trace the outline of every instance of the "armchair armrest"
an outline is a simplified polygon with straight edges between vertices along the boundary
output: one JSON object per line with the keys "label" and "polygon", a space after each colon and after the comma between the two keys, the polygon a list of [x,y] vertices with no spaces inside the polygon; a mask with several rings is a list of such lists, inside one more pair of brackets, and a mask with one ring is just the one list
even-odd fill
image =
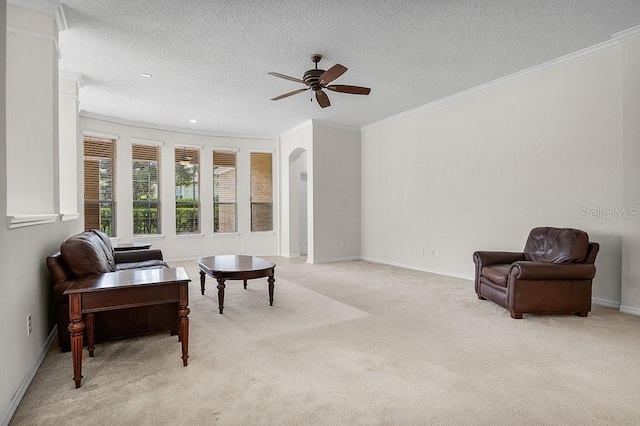
{"label": "armchair armrest", "polygon": [[515,274],[517,279],[534,280],[590,280],[594,278],[595,274],[595,265],[591,264],[578,263],[570,264],[559,264],[524,261],[518,261],[513,264],[511,274]]}
{"label": "armchair armrest", "polygon": [[510,264],[519,261],[524,261],[525,259],[524,253],[518,252],[509,252],[487,251],[476,251],[473,255],[474,263],[480,267],[480,270],[483,267],[495,264]]}
{"label": "armchair armrest", "polygon": [[163,256],[161,250],[157,249],[150,249],[146,250],[137,250],[121,251],[115,252],[115,264],[124,263],[130,263],[141,262],[149,260],[163,260]]}

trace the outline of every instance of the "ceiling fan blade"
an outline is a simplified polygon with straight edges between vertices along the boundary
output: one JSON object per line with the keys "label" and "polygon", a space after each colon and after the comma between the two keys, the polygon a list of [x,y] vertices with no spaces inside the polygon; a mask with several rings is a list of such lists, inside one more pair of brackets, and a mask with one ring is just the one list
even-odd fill
{"label": "ceiling fan blade", "polygon": [[273,76],[288,80],[301,83],[303,84],[307,84],[302,80],[297,78],[274,72],[269,72],[268,74]]}
{"label": "ceiling fan blade", "polygon": [[326,89],[337,92],[352,94],[363,95],[368,95],[372,89],[365,87],[346,85],[331,85],[326,87]]}
{"label": "ceiling fan blade", "polygon": [[330,102],[328,96],[321,90],[317,90],[316,93],[316,99],[319,105],[323,108],[330,106]]}
{"label": "ceiling fan blade", "polygon": [[347,71],[347,68],[339,64],[336,64],[328,70],[323,73],[319,79],[320,82],[323,86],[338,78]]}
{"label": "ceiling fan blade", "polygon": [[301,93],[310,89],[306,88],[302,88],[304,89],[300,89],[293,91],[289,92],[273,98],[271,100],[273,101],[282,99],[296,94]]}

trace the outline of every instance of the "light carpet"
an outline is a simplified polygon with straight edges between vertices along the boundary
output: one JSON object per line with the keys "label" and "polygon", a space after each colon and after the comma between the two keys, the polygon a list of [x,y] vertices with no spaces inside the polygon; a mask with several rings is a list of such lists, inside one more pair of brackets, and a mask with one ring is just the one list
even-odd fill
{"label": "light carpet", "polygon": [[527,315],[521,320],[510,319],[508,311],[488,301],[478,301],[470,281],[362,261],[309,265],[301,259],[269,258],[277,264],[274,307],[268,305],[266,280],[252,280],[245,291],[240,281],[227,282],[224,315],[218,315],[216,282],[208,277],[205,295],[201,296],[196,262],[173,262],[172,266],[185,266],[193,281],[190,287],[190,330],[189,367],[182,367],[178,337],[162,334],[98,344],[95,358],[84,357],[82,389],[73,387],[71,355],[52,347],[13,417],[11,425],[163,424],[180,425],[333,425],[520,424],[529,425],[640,424],[640,317],[624,314],[613,309],[595,306],[587,319],[568,315]]}

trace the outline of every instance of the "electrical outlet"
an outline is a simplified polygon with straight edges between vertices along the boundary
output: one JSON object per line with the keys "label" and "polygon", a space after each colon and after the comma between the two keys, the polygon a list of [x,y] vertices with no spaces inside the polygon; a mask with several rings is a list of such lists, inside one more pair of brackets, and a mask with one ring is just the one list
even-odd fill
{"label": "electrical outlet", "polygon": [[436,250],[431,250],[431,256],[436,256]]}
{"label": "electrical outlet", "polygon": [[422,247],[418,247],[417,250],[417,254],[420,255],[424,255],[424,249]]}
{"label": "electrical outlet", "polygon": [[30,336],[32,333],[32,318],[31,314],[28,314],[27,317],[27,336]]}
{"label": "electrical outlet", "polygon": [[246,239],[241,239],[241,245],[246,245]]}
{"label": "electrical outlet", "polygon": [[339,244],[340,248],[344,248],[345,247],[345,243],[342,241],[340,241]]}

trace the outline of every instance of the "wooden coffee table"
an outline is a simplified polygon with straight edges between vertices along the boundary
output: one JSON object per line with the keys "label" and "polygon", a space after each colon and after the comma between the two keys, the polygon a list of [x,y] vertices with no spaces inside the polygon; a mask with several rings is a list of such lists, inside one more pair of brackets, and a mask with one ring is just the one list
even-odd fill
{"label": "wooden coffee table", "polygon": [[188,283],[191,281],[183,267],[173,268],[143,269],[111,272],[80,279],[64,292],[69,298],[69,308],[71,340],[75,387],[80,388],[82,377],[82,362],[83,334],[86,319],[89,356],[93,358],[95,345],[94,324],[94,313],[103,311],[158,304],[177,303],[177,314],[179,321],[178,338],[181,343],[183,365],[187,367],[189,334]]}
{"label": "wooden coffee table", "polygon": [[204,296],[205,288],[205,274],[217,280],[219,311],[222,315],[224,306],[225,280],[243,280],[245,290],[247,287],[247,280],[259,278],[268,277],[269,302],[273,307],[273,295],[275,279],[274,276],[275,264],[266,260],[257,257],[244,255],[219,255],[200,258],[197,262],[200,268],[200,274],[201,292]]}

